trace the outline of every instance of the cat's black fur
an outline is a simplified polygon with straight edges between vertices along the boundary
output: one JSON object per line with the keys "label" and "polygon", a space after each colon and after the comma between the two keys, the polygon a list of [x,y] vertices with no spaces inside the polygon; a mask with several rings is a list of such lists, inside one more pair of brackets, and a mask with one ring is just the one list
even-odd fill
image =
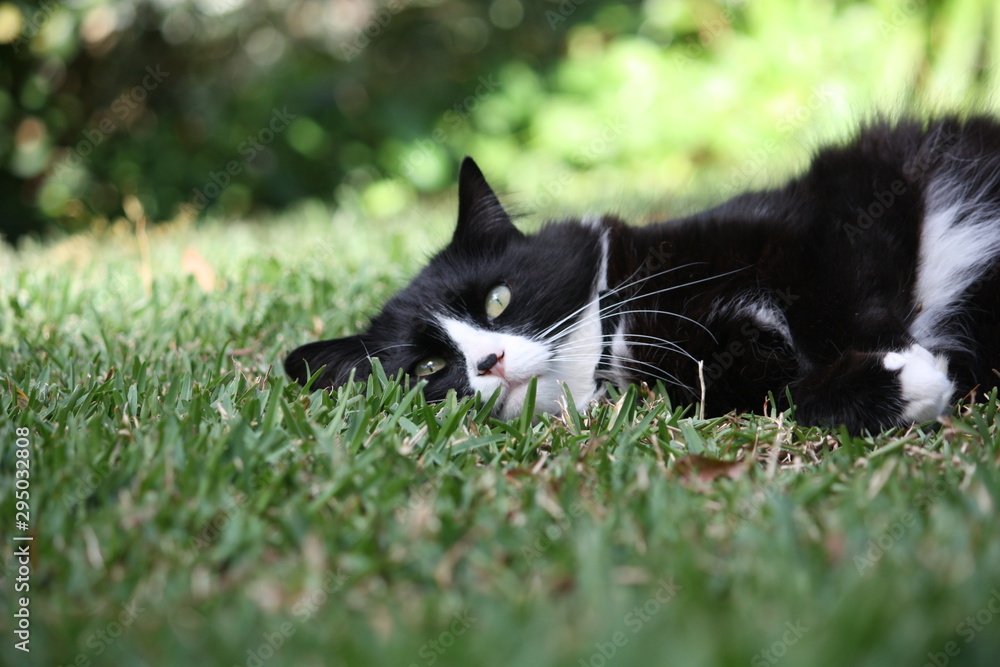
{"label": "cat's black fur", "polygon": [[[408,286],[388,302],[364,334],[301,346],[286,359],[287,373],[302,384],[322,368],[313,387],[332,387],[370,372],[369,356],[377,356],[387,371],[409,371],[430,355],[448,364],[425,378],[427,397],[439,400],[451,388],[465,395],[484,388],[482,368],[496,362],[483,349],[500,355],[530,339],[549,385],[561,387],[559,373],[593,361],[593,385],[663,381],[674,402],[694,403],[704,396],[706,415],[761,410],[770,391],[781,402],[790,393],[799,423],[845,425],[853,431],[874,430],[932,419],[955,398],[997,385],[1000,342],[1000,125],[988,118],[948,119],[927,123],[912,121],[870,123],[848,144],[819,150],[806,173],[777,188],[746,193],[702,213],[655,225],[630,227],[613,217],[552,223],[530,237],[517,230],[472,160],[462,165],[458,224],[453,239]],[[491,321],[482,306],[492,287],[505,284],[513,295],[506,310]],[[507,418],[519,410],[514,397],[504,409],[508,383],[504,378],[498,409]],[[600,336],[580,334],[600,305]],[[492,348],[469,349],[493,333],[498,337]],[[577,402],[597,396],[571,387]],[[581,352],[597,344],[599,360]],[[540,409],[556,409],[550,395]]]}

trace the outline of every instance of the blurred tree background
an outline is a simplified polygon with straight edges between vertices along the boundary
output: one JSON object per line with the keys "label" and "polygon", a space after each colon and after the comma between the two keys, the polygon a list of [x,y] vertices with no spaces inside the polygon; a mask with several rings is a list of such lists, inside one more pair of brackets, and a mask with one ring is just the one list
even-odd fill
{"label": "blurred tree background", "polygon": [[994,63],[1000,32],[1000,12],[990,0],[920,1],[647,0],[643,2],[584,0],[47,0],[36,3],[0,1],[0,232],[9,240],[54,228],[80,230],[143,214],[158,221],[209,214],[232,218],[310,198],[359,205],[373,215],[390,215],[452,184],[461,155],[472,153],[501,185],[541,210],[555,198],[625,195],[646,200],[685,188],[695,173],[710,175],[721,195],[760,181],[777,163],[792,169],[807,157],[803,148],[873,109],[989,107],[1000,77]]}

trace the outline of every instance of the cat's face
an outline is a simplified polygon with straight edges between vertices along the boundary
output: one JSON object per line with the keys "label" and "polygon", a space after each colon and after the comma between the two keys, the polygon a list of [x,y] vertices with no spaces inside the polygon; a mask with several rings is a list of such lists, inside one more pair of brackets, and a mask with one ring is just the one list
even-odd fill
{"label": "cat's face", "polygon": [[554,224],[529,237],[517,230],[472,160],[466,159],[461,170],[458,223],[452,242],[429,262],[410,284],[388,302],[363,334],[308,344],[293,351],[284,363],[289,376],[302,383],[322,367],[314,388],[335,387],[347,381],[353,368],[356,380],[364,379],[371,371],[370,357],[377,357],[388,374],[401,370],[426,383],[425,394],[431,400],[440,400],[453,388],[461,395],[480,393],[485,399],[501,389],[495,412],[504,419],[520,414],[530,378],[536,377],[536,411],[555,412],[565,383],[580,406],[591,398],[597,388],[595,373],[604,345],[599,314],[598,296],[604,261],[600,229],[576,224]]}

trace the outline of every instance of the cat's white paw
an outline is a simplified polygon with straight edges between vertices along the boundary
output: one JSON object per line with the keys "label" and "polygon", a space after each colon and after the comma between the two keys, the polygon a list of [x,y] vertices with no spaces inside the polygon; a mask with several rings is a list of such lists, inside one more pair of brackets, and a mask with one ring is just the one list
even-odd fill
{"label": "cat's white paw", "polygon": [[904,403],[903,418],[914,423],[920,423],[935,420],[948,409],[955,387],[947,373],[948,368],[947,359],[940,355],[936,356],[920,345],[914,344],[908,350],[886,354],[883,360],[884,367],[888,370],[898,372],[902,390],[902,398]]}

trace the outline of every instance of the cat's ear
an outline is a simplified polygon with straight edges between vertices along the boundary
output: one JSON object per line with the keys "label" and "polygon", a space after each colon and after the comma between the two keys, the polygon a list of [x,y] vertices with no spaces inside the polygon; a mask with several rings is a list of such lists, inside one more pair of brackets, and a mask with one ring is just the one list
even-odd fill
{"label": "cat's ear", "polygon": [[466,156],[461,165],[459,180],[459,205],[457,225],[453,240],[454,245],[463,246],[471,244],[479,245],[487,241],[494,241],[522,235],[516,228],[482,173],[472,158]]}
{"label": "cat's ear", "polygon": [[352,369],[356,369],[356,379],[360,380],[368,376],[372,370],[367,346],[361,334],[342,338],[318,341],[304,345],[292,351],[286,359],[284,365],[286,373],[299,384],[305,385],[313,374],[323,369],[312,385],[312,389],[328,389],[337,387],[347,381]]}

